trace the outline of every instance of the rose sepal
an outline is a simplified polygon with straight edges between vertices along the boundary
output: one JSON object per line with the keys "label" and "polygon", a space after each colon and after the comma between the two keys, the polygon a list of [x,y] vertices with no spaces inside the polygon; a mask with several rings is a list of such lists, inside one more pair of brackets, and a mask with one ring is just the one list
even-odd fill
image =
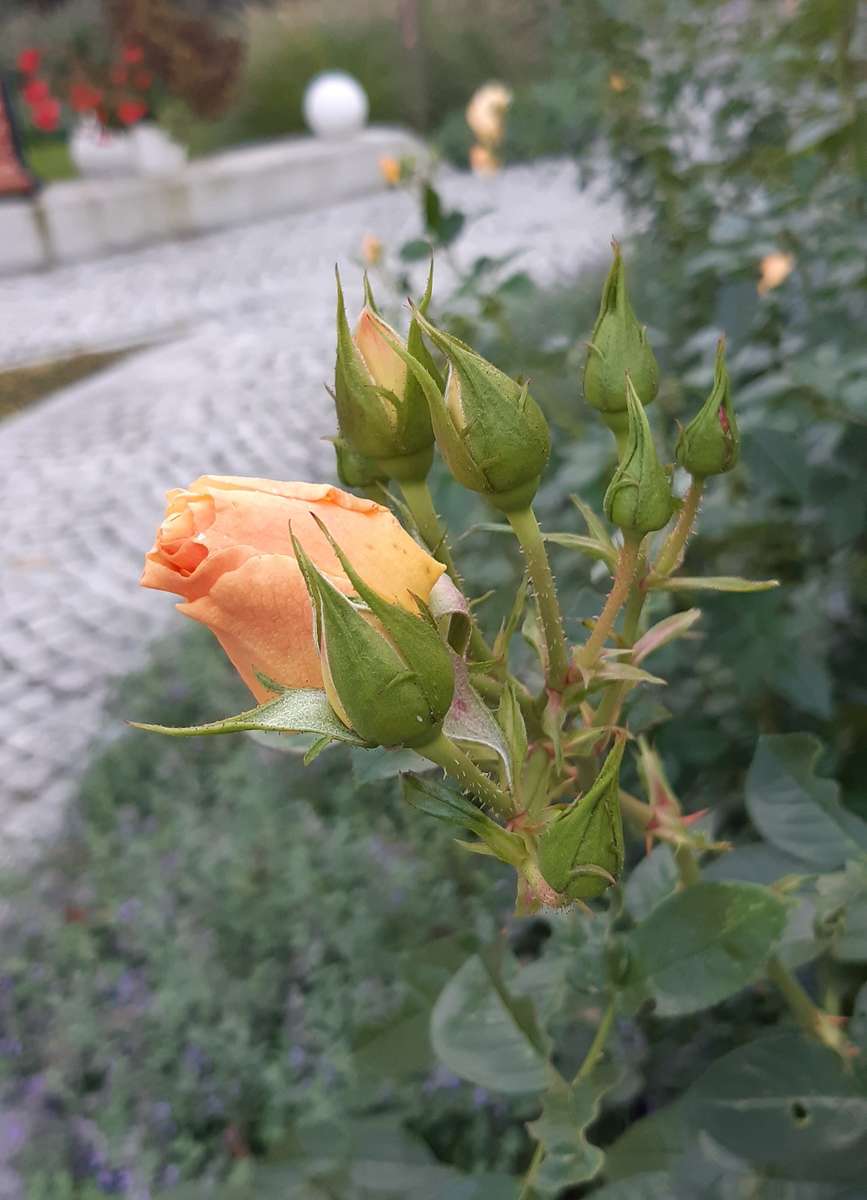
{"label": "rose sepal", "polygon": [[557,894],[569,900],[589,899],[598,896],[619,879],[624,865],[624,839],[619,797],[619,772],[625,744],[625,734],[619,732],[598,776],[585,795],[579,797],[566,809],[557,809],[538,840],[537,857],[538,870],[545,881]]}
{"label": "rose sepal", "polygon": [[292,534],[294,552],[304,577],[314,611],[314,632],[320,655],[325,691],[337,716],[368,744],[421,746],[439,734],[453,697],[454,679],[451,656],[433,620],[421,604],[418,616],[386,601],[362,580],[323,523],[318,522],[360,600],[354,601],[340,592],[312,562]]}

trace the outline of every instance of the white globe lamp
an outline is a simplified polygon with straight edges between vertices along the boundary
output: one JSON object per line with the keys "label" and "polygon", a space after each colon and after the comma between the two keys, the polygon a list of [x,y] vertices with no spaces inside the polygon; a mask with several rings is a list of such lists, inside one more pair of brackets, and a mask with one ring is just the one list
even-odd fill
{"label": "white globe lamp", "polygon": [[332,139],[349,137],[359,132],[366,123],[369,107],[366,93],[356,79],[344,72],[333,71],[323,73],[314,78],[306,89],[303,100],[303,112],[306,123],[316,137]]}

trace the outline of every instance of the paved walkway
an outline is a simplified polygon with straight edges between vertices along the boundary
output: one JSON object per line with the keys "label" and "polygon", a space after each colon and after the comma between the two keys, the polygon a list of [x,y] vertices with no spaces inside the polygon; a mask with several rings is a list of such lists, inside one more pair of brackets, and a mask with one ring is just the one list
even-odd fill
{"label": "paved walkway", "polygon": [[[136,587],[142,560],[162,511],[164,491],[208,472],[316,480],[332,476],[331,450],[319,440],[333,431],[333,414],[323,384],[331,375],[334,349],[334,262],[344,264],[349,296],[358,296],[358,269],[352,267],[363,232],[373,232],[394,247],[418,232],[416,208],[405,194],[392,192],[183,243],[0,282],[0,369],[89,349],[160,339],[156,344],[0,424],[0,508],[4,529],[0,597],[0,862],[13,859],[55,830],[98,730],[119,731],[100,715],[111,679],[144,663],[149,641],[179,622],[170,597]],[[608,238],[621,227],[617,207],[577,188],[570,163],[510,169],[492,181],[452,175],[442,181],[447,200],[480,215],[459,243],[456,257],[465,264],[478,255],[520,251],[515,263],[548,281],[606,253]],[[448,290],[448,272],[440,272],[439,287]]]}

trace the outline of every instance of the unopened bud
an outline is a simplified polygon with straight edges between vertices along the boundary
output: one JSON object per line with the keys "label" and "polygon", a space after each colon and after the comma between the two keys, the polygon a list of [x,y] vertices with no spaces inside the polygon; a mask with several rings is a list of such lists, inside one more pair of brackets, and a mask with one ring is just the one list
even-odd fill
{"label": "unopened bud", "polygon": [[432,617],[425,611],[414,613],[387,601],[362,580],[323,524],[319,522],[359,599],[347,598],[309,559],[293,534],[293,548],[313,605],[315,634],[321,662],[324,687],[330,703],[340,720],[368,743],[389,746],[421,746],[438,736],[452,700],[454,685],[453,661]]}
{"label": "unopened bud", "polygon": [[[434,439],[427,403],[419,385],[408,372],[404,360],[394,347],[407,348],[395,330],[385,322],[376,310],[369,284],[365,281],[366,302],[354,335],[350,333],[340,281],[338,275],[337,344],[334,396],[341,435],[355,452],[374,462],[383,474],[401,480],[420,480],[426,477],[432,461]],[[409,344],[421,345],[421,335],[410,327]],[[422,307],[429,301],[431,284],[430,278]],[[428,361],[428,368],[436,375],[434,364]]]}
{"label": "unopened bud", "polygon": [[663,528],[671,517],[674,507],[668,474],[658,459],[647,417],[629,377],[627,377],[627,431],[624,449],[617,468],[604,496],[603,505],[606,517],[628,534],[642,535]]}
{"label": "unopened bud", "polygon": [[585,795],[580,797],[570,806],[558,812],[539,838],[537,856],[539,869],[546,882],[559,894],[573,900],[593,898],[601,894],[621,877],[624,861],[624,841],[619,795],[619,772],[625,744],[624,736],[620,734],[608,755],[597,778]]}
{"label": "unopened bud", "polygon": [[598,411],[602,419],[619,438],[627,429],[627,403],[625,379],[627,372],[643,405],[653,402],[658,390],[658,367],[646,335],[646,329],[639,324],[628,298],[624,265],[619,245],[615,240],[613,244],[614,260],[604,285],[600,309],[591,337],[583,380],[584,393],[588,403]]}
{"label": "unopened bud", "polygon": [[449,365],[444,394],[418,362],[407,357],[407,364],[422,386],[429,405],[437,443],[454,478],[466,488],[481,493],[504,513],[527,508],[535,494],[550,450],[548,426],[542,411],[528,392],[528,388],[510,378],[460,340],[436,328],[416,310],[415,318],[422,330],[445,356]]}
{"label": "unopened bud", "polygon": [[739,457],[740,438],[731,402],[729,377],[725,363],[725,340],[720,338],[717,350],[713,388],[701,409],[681,433],[676,448],[676,458],[679,464],[693,475],[702,478],[727,472],[735,466]]}

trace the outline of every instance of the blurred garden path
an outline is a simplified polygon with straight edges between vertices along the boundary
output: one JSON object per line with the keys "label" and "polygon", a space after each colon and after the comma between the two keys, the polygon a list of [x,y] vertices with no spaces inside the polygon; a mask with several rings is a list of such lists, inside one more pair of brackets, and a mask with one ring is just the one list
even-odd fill
{"label": "blurred garden path", "polygon": [[[357,261],[361,236],[369,231],[394,248],[419,232],[416,204],[403,192],[390,192],[207,237],[0,282],[0,369],[96,349],[148,341],[148,348],[0,423],[0,498],[5,546],[0,577],[0,861],[13,861],[56,829],[97,733],[119,733],[123,716],[100,717],[113,678],[143,664],[150,640],[179,623],[171,597],[137,588],[141,562],[162,512],[164,492],[207,472],[315,480],[334,476],[332,452],[320,439],[334,431],[331,404],[323,386],[332,372],[334,345],[334,262],[343,266],[349,296],[359,296]],[[516,251],[515,264],[547,283],[607,254],[607,241],[622,225],[618,207],[596,193],[577,190],[574,164],[563,162],[511,168],[490,181],[449,172],[440,180],[447,203],[479,214],[454,249],[458,262]],[[450,285],[445,267],[437,280],[442,295]]]}

